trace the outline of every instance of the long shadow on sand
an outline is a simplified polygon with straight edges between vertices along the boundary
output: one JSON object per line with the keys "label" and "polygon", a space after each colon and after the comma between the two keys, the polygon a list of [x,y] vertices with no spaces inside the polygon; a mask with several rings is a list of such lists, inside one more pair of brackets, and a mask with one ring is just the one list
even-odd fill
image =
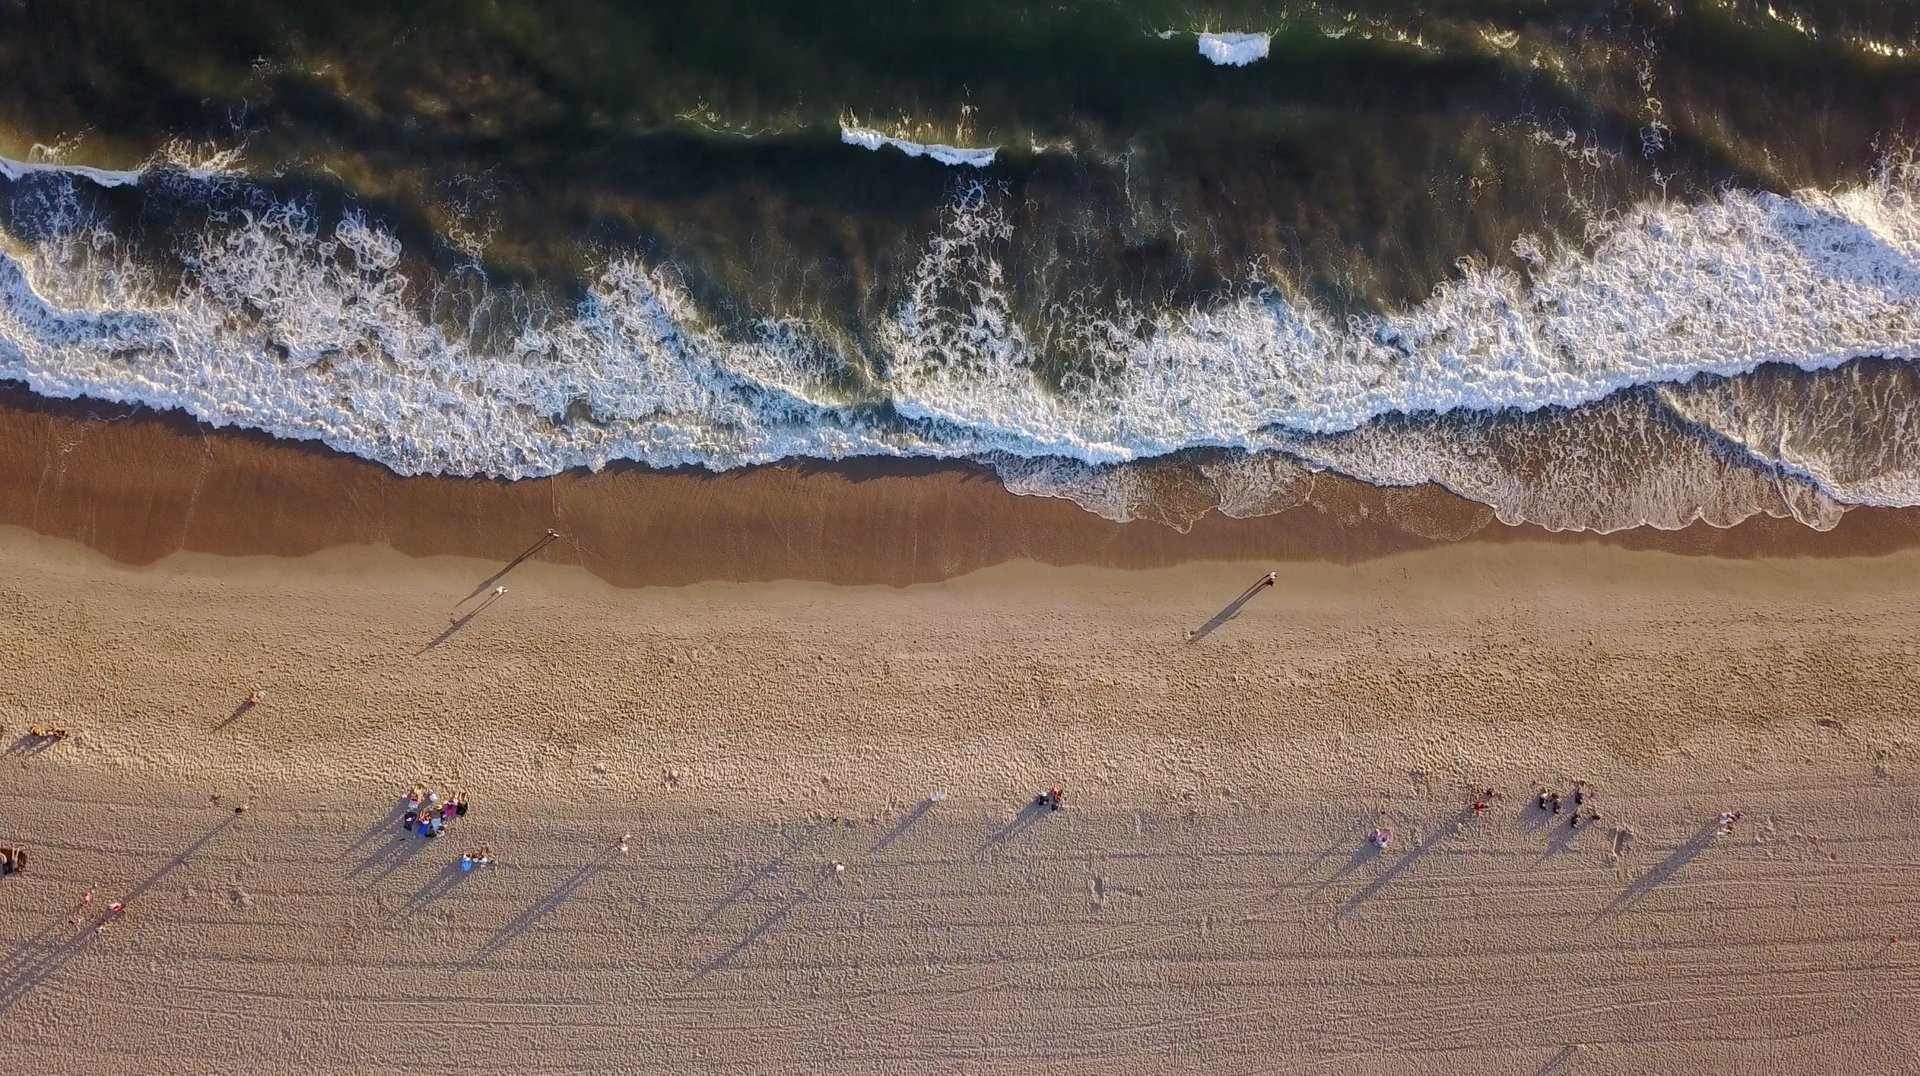
{"label": "long shadow on sand", "polygon": [[493,588],[498,582],[525,561],[534,556],[559,539],[560,535],[550,529],[547,533],[509,561],[498,571],[477,585],[459,604],[464,604]]}
{"label": "long shadow on sand", "polygon": [[611,854],[610,849],[603,849],[570,876],[496,931],[464,964],[470,966],[495,955],[559,908],[575,893],[606,868]]}
{"label": "long shadow on sand", "polygon": [[876,841],[869,849],[869,855],[883,851],[897,841],[916,823],[934,807],[935,801],[931,799],[923,799],[896,823],[893,828]]}
{"label": "long shadow on sand", "polygon": [[1563,1047],[1552,1057],[1542,1064],[1540,1068],[1535,1071],[1535,1076],[1551,1076],[1551,1074],[1564,1071],[1566,1066],[1580,1053],[1580,1049],[1572,1044]]}
{"label": "long shadow on sand", "polygon": [[256,704],[250,698],[243,701],[225,717],[212,726],[212,730],[216,731],[224,729],[238,721],[249,713],[255,708]]}
{"label": "long shadow on sand", "polygon": [[1719,826],[1717,820],[1707,822],[1663,861],[1636,879],[1594,916],[1595,922],[1607,916],[1624,912],[1674,876],[1715,842]]}
{"label": "long shadow on sand", "polygon": [[410,896],[406,907],[409,912],[418,912],[434,901],[450,894],[462,884],[474,870],[485,869],[477,866],[463,871],[461,861],[456,858],[449,861],[440,872],[426,882]]}
{"label": "long shadow on sand", "polygon": [[[370,882],[378,883],[409,862],[427,845],[437,839],[419,835],[414,826],[404,824],[404,809],[396,807],[357,838],[347,851],[352,852],[374,844],[348,872],[349,880],[371,875]],[[384,830],[388,835],[380,840],[378,834]]]}
{"label": "long shadow on sand", "polygon": [[790,917],[798,908],[812,897],[819,883],[799,891],[762,919],[740,940],[704,964],[694,973],[693,980],[698,981],[724,968]]}
{"label": "long shadow on sand", "polygon": [[689,938],[697,934],[744,897],[756,886],[780,872],[792,861],[794,856],[816,843],[824,831],[817,828],[791,843],[789,847],[763,866],[756,870],[715,903],[699,921],[686,933]]}
{"label": "long shadow on sand", "polygon": [[54,737],[42,736],[26,733],[17,738],[5,749],[6,757],[29,757],[38,755],[50,749],[58,740]]}
{"label": "long shadow on sand", "polygon": [[1263,589],[1272,585],[1267,578],[1263,577],[1199,628],[1191,631],[1187,639],[1188,644],[1198,643],[1213,632],[1236,617],[1244,606]]}
{"label": "long shadow on sand", "polygon": [[[86,949],[98,935],[106,920],[92,918],[78,925],[56,923],[18,944],[0,965],[0,1017],[4,1015],[32,990],[50,978]],[[227,814],[221,821],[137,884],[120,899],[130,908],[144,895],[190,859],[193,855],[237,820],[238,814]]]}
{"label": "long shadow on sand", "polygon": [[[1334,915],[1336,921],[1352,913],[1381,892],[1414,866],[1449,836],[1457,832],[1463,824],[1474,817],[1475,813],[1469,807],[1436,824],[1418,845],[1400,854],[1391,865],[1360,890],[1349,897]],[[1329,880],[1329,884],[1368,860],[1388,854],[1368,841],[1355,855],[1348,865]]]}
{"label": "long shadow on sand", "polygon": [[1043,801],[1034,801],[1028,803],[1006,824],[988,836],[982,846],[982,850],[1005,844],[1031,827],[1051,811]]}

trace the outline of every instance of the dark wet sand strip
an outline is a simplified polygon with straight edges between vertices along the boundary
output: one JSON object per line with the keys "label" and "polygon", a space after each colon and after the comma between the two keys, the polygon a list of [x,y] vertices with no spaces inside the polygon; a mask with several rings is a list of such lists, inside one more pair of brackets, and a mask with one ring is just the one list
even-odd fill
{"label": "dark wet sand strip", "polygon": [[900,585],[939,580],[1013,560],[1138,569],[1209,560],[1357,562],[1445,543],[1428,535],[1462,535],[1475,542],[1553,541],[1722,557],[1882,555],[1920,543],[1920,511],[1855,510],[1833,532],[1815,532],[1791,520],[1755,519],[1733,528],[1564,535],[1492,522],[1489,510],[1434,487],[1386,491],[1327,474],[1318,477],[1308,503],[1271,516],[1237,520],[1210,513],[1185,534],[1151,522],[1112,523],[1063,500],[1010,495],[991,474],[969,464],[887,460],[785,464],[717,474],[623,466],[515,482],[396,475],[382,467],[308,443],[279,441],[252,432],[215,430],[177,414],[96,402],[45,401],[14,385],[0,385],[0,522],[83,543],[119,561],[145,565],[180,550],[228,555],[303,555],[336,546],[385,543],[410,556],[453,554],[509,562],[552,526],[566,537],[537,553],[540,560],[581,565],[619,587],[784,579]]}

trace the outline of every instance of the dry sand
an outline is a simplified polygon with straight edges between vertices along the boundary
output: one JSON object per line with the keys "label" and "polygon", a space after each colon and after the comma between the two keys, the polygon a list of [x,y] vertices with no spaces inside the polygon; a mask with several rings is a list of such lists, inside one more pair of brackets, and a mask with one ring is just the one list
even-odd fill
{"label": "dry sand", "polygon": [[[502,579],[509,593],[436,647],[452,606],[501,565],[356,547],[294,559],[177,553],[135,569],[70,543],[9,529],[0,536],[0,701],[9,744],[32,722],[64,724],[71,739],[6,758],[0,839],[33,847],[31,872],[0,882],[0,1069],[28,1072],[440,1071],[1081,1072],[1898,1072],[1915,1070],[1920,986],[1920,932],[1913,634],[1920,556],[1730,560],[1567,543],[1463,543],[1345,565],[1298,562],[1197,644],[1186,640],[1269,565],[1211,562],[1136,571],[1009,564],[917,587],[713,583],[625,590],[536,557]],[[413,781],[471,789],[476,809],[438,842],[403,837],[396,798]],[[1591,781],[1603,821],[1577,833],[1525,805],[1532,782]],[[1024,817],[1020,805],[1055,781],[1069,789],[1068,811]],[[463,877],[457,853],[483,843],[500,865]],[[1488,783],[1507,798],[1477,819],[1464,807]],[[1365,835],[1384,815],[1396,846],[1371,853]],[[1710,837],[1722,809],[1746,812],[1731,838]],[[101,905],[126,898],[126,917],[100,930]]]}

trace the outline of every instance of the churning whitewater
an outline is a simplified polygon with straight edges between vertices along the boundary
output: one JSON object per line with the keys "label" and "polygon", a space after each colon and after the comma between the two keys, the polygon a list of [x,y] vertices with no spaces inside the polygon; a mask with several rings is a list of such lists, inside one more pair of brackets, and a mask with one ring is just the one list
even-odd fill
{"label": "churning whitewater", "polygon": [[[1870,480],[1843,480],[1861,461],[1834,461],[1830,444],[1787,458],[1754,443],[1749,409],[1690,405],[1685,382],[1742,376],[1767,363],[1815,372],[1864,358],[1920,355],[1920,169],[1902,159],[1848,190],[1781,195],[1734,191],[1693,203],[1649,202],[1593,223],[1579,243],[1515,237],[1519,269],[1465,264],[1422,303],[1382,315],[1332,317],[1276,279],[1251,279],[1234,297],[1181,309],[1063,308],[1054,313],[1078,353],[1069,376],[1044,376],[1034,326],[1022,323],[1007,292],[1002,254],[1014,235],[991,185],[960,187],[890,314],[855,352],[840,329],[799,311],[764,314],[750,332],[722,331],[698,309],[672,267],[625,255],[603,259],[576,303],[536,303],[514,289],[482,287],[485,330],[432,317],[435,289],[409,277],[400,240],[364,211],[326,222],[307,202],[255,195],[197,235],[179,235],[164,265],[124,240],[88,209],[88,187],[162,181],[178,191],[250,184],[240,173],[159,168],[150,173],[0,164],[15,192],[0,262],[0,377],[26,382],[36,393],[178,408],[208,423],[318,441],[405,473],[528,477],[618,461],[724,469],[794,457],[917,456],[972,459],[998,466],[1015,490],[1072,496],[1106,515],[1134,514],[1087,491],[1112,488],[1100,469],[1203,448],[1261,454],[1391,485],[1437,480],[1519,518],[1560,526],[1681,525],[1711,512],[1615,497],[1619,516],[1559,515],[1513,476],[1484,478],[1487,430],[1541,409],[1577,409],[1655,385],[1674,390],[1656,424],[1681,416],[1709,436],[1677,451],[1723,486],[1732,456],[1768,488],[1786,478],[1811,488],[1801,499],[1912,505],[1920,486],[1906,458],[1884,458]],[[1568,454],[1567,472],[1605,468],[1613,439]],[[1638,476],[1673,460],[1613,460]]]}

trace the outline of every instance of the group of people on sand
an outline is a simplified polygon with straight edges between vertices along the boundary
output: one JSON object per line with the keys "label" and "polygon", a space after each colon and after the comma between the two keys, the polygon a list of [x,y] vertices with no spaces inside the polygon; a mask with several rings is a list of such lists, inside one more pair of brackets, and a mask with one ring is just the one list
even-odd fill
{"label": "group of people on sand", "polygon": [[[403,822],[408,830],[421,836],[431,838],[440,836],[447,825],[466,814],[469,808],[469,800],[466,791],[452,792],[443,800],[438,793],[416,785],[407,794]],[[478,867],[492,866],[495,861],[491,855],[490,847],[484,845],[477,849],[463,852],[460,858],[460,868],[463,873]]]}
{"label": "group of people on sand", "polygon": [[68,730],[63,727],[34,725],[28,729],[28,736],[31,741],[49,743],[62,741],[70,736]]}
{"label": "group of people on sand", "polygon": [[402,816],[406,829],[421,836],[430,838],[440,836],[446,825],[467,813],[470,804],[464,792],[454,792],[443,800],[438,793],[416,785],[408,793],[405,800],[406,808]]}
{"label": "group of people on sand", "polygon": [[[1571,793],[1571,812],[1568,819],[1569,828],[1577,830],[1583,825],[1590,825],[1601,820],[1601,813],[1587,802],[1592,797],[1584,782],[1574,781]],[[1555,815],[1567,813],[1567,802],[1560,791],[1536,788],[1535,803],[1537,810]]]}
{"label": "group of people on sand", "polygon": [[[1594,794],[1583,781],[1574,781],[1570,795],[1541,786],[1535,787],[1533,805],[1540,812],[1555,815],[1568,814],[1568,827],[1574,830],[1601,821],[1602,815],[1591,803]],[[1382,819],[1370,833],[1369,841],[1376,849],[1387,849],[1394,841],[1394,830],[1384,821],[1384,812]],[[1476,817],[1488,810],[1500,796],[1494,788],[1487,788],[1469,804],[1469,809]],[[1728,811],[1718,815],[1716,836],[1723,837],[1730,835],[1734,826],[1744,815],[1739,811]]]}
{"label": "group of people on sand", "polygon": [[0,877],[25,872],[28,852],[23,848],[11,847],[0,847]]}

